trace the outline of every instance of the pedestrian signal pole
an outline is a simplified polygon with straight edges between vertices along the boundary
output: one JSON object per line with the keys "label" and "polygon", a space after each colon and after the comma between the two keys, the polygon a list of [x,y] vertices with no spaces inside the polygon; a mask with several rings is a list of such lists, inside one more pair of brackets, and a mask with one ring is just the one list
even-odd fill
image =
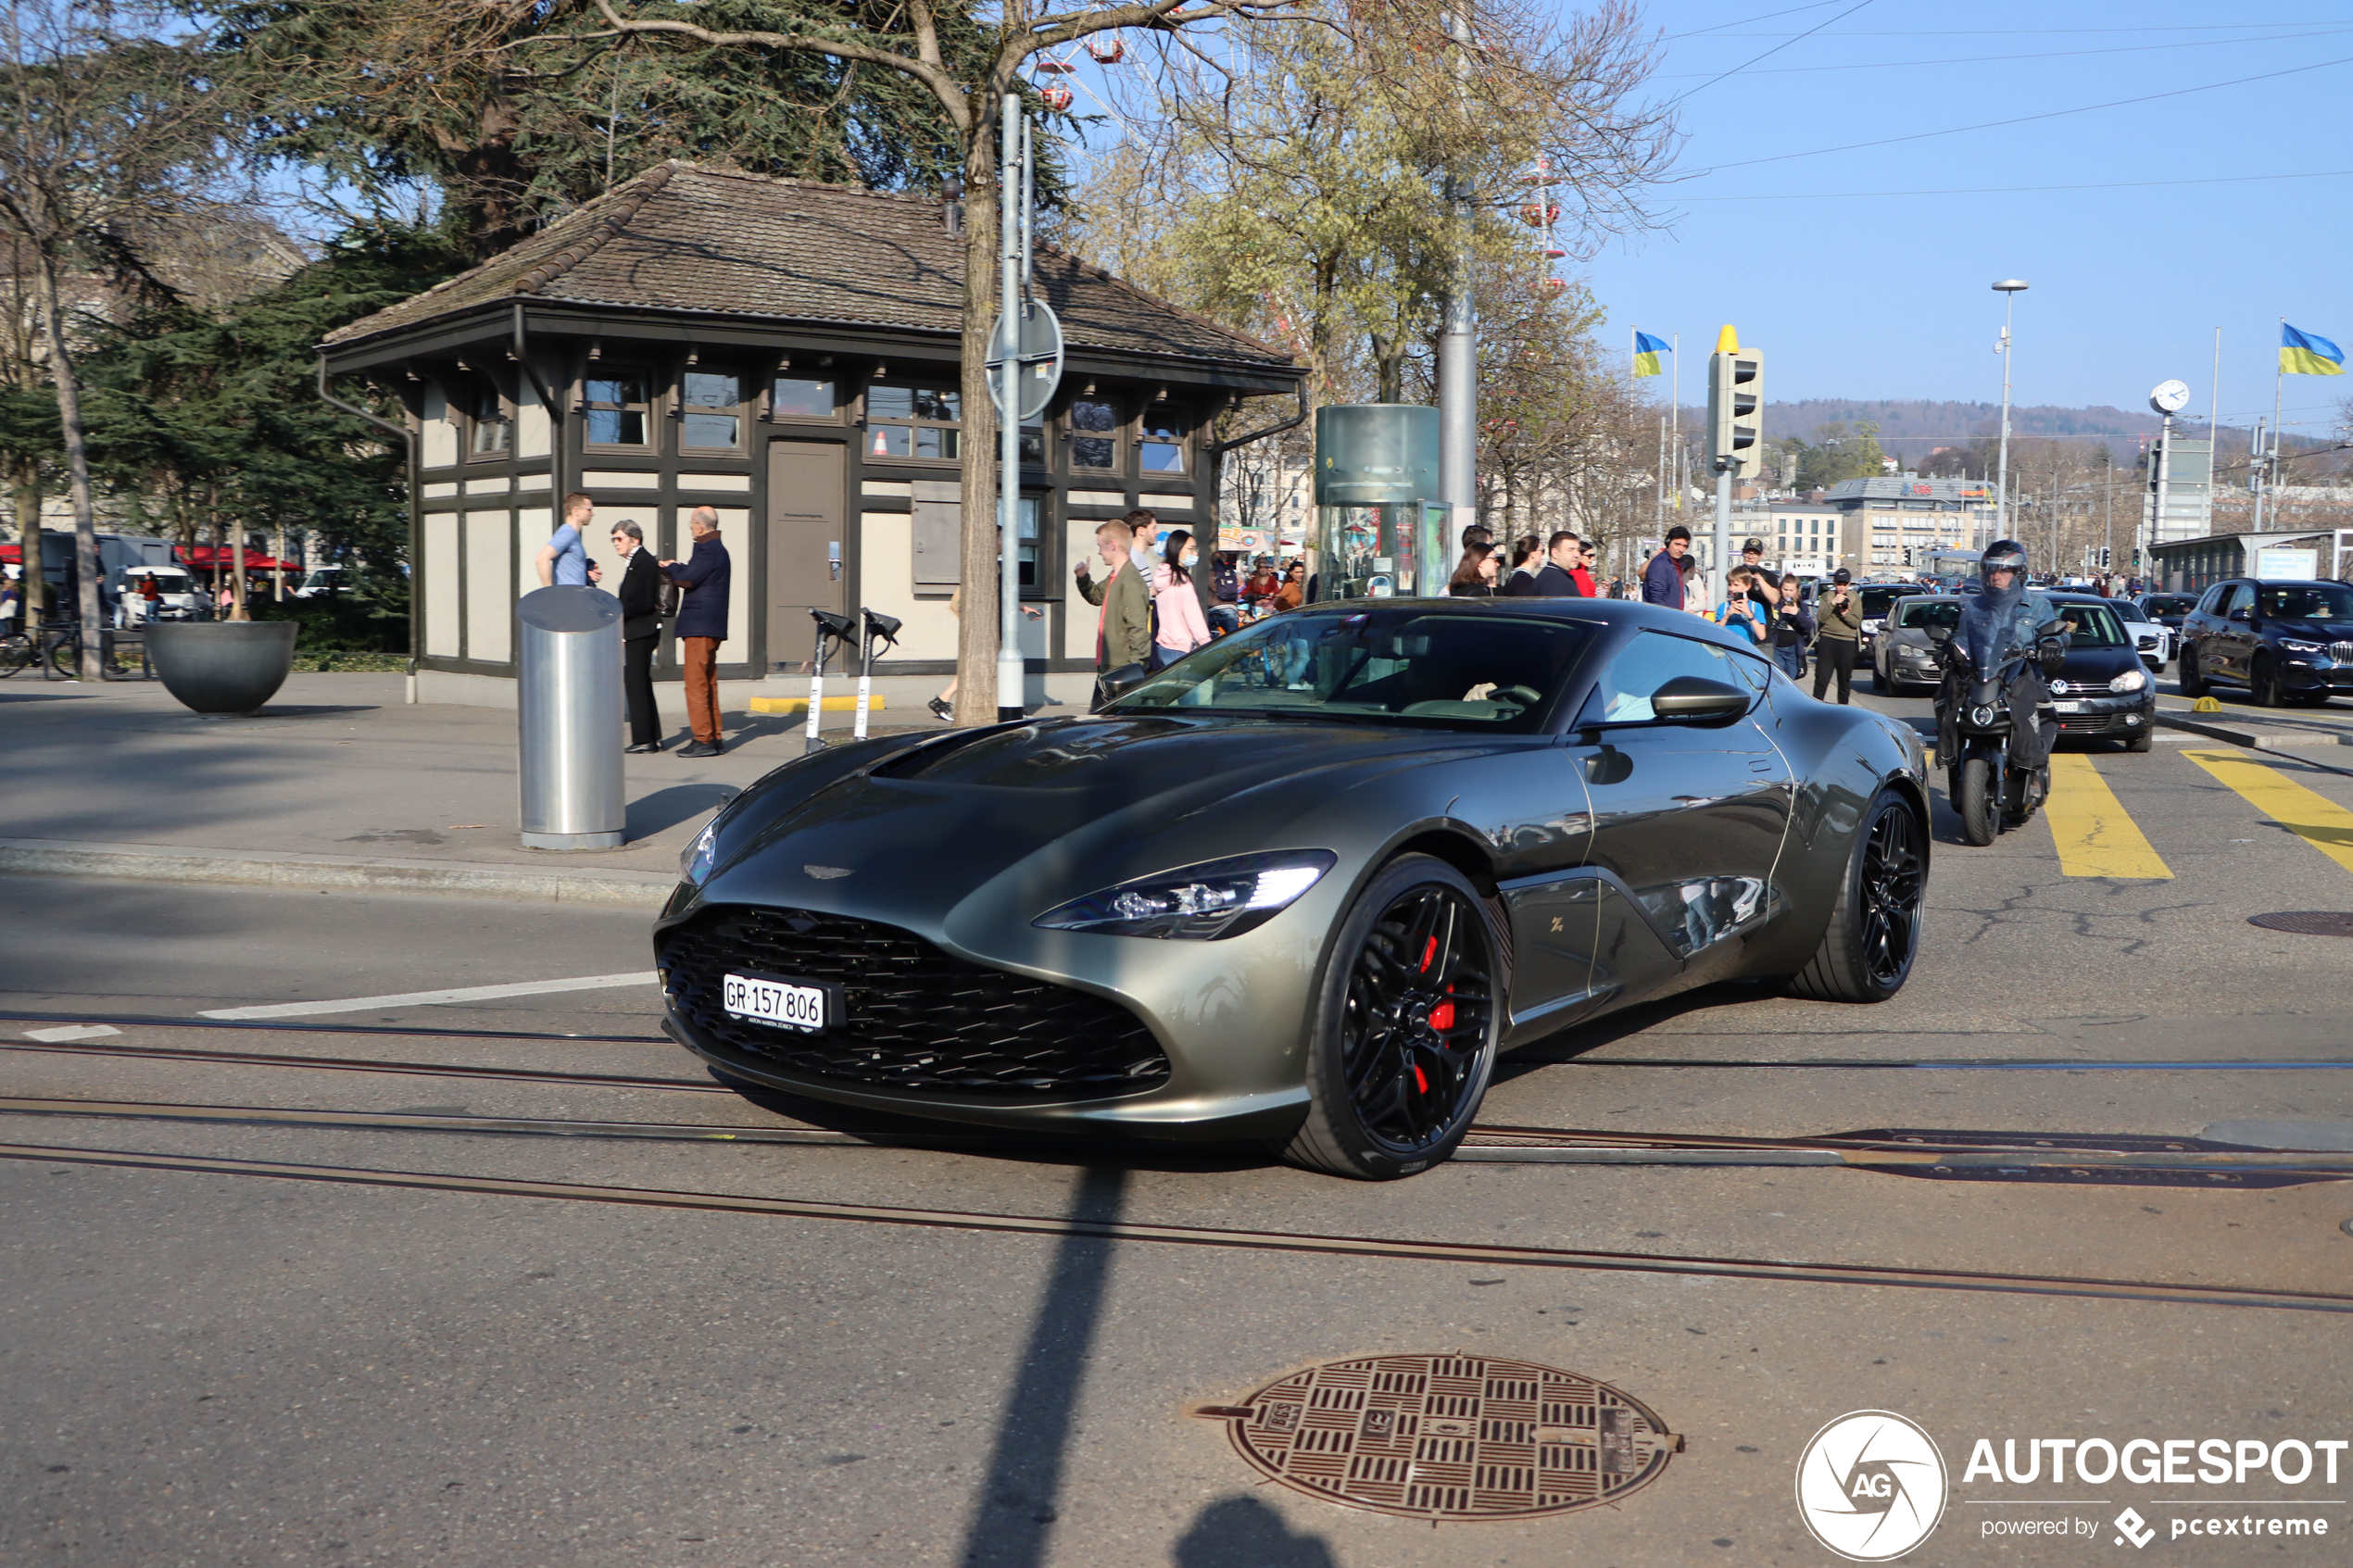
{"label": "pedestrian signal pole", "polygon": [[1755,477],[1761,470],[1762,351],[1741,348],[1734,327],[1727,323],[1719,332],[1716,352],[1710,358],[1708,420],[1708,455],[1716,478],[1716,506],[1712,568],[1720,590],[1728,574],[1731,549],[1730,495],[1733,480]]}

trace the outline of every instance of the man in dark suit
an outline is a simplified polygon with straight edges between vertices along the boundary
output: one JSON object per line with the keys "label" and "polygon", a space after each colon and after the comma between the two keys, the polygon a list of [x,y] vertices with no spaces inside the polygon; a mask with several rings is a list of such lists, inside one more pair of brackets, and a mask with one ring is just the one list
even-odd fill
{"label": "man in dark suit", "polygon": [[1588,596],[1574,573],[1582,562],[1581,539],[1572,532],[1560,530],[1551,535],[1548,544],[1548,561],[1536,575],[1530,593],[1536,596]]}
{"label": "man in dark suit", "polygon": [[724,750],[715,669],[717,647],[727,638],[731,565],[718,528],[715,508],[698,506],[687,519],[694,547],[687,562],[666,561],[659,563],[670,578],[687,591],[675,621],[693,741],[674,755],[685,757],[713,757]]}
{"label": "man in dark suit", "polygon": [[659,643],[661,574],[650,552],[643,548],[642,531],[636,521],[624,520],[613,525],[610,542],[624,566],[617,592],[623,616],[624,686],[630,721],[629,753],[651,753],[664,749],[649,670]]}

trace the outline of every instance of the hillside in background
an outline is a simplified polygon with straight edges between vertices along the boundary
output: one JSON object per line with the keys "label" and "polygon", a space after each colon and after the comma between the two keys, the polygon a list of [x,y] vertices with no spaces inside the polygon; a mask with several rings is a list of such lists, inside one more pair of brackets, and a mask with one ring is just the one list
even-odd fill
{"label": "hillside in background", "polygon": [[[1963,445],[1998,433],[2000,410],[1997,403],[1925,400],[1860,400],[1816,398],[1788,402],[1768,401],[1763,423],[1767,441],[1777,444],[1792,435],[1810,443],[1822,424],[1876,421],[1881,448],[1910,464],[1923,459],[1937,447]],[[2156,436],[2161,426],[2157,415],[2106,406],[2075,408],[2014,405],[2011,413],[2012,437],[2077,438],[2087,444],[2106,436],[2119,464],[2130,464],[2138,457],[2141,439]],[[2224,452],[2244,451],[2250,436],[2246,428],[2224,426],[2218,436]],[[1705,430],[1705,406],[1685,409],[1686,428]],[[2206,433],[2203,420],[2187,420],[2187,434],[2202,439]],[[2290,433],[2291,449],[2301,443]]]}

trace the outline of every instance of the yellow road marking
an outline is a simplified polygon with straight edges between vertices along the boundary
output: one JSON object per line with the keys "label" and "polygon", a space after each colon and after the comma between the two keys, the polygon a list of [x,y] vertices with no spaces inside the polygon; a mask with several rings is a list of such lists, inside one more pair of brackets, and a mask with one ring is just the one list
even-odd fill
{"label": "yellow road marking", "polygon": [[2079,753],[2056,753],[2051,757],[2052,784],[2043,813],[2049,822],[2064,874],[2073,876],[2171,880],[2174,875],[2122,807],[2088,756]]}
{"label": "yellow road marking", "polygon": [[2246,760],[2241,753],[2228,751],[2185,750],[2183,754],[2264,813],[2349,871],[2353,871],[2353,812],[2270,767]]}

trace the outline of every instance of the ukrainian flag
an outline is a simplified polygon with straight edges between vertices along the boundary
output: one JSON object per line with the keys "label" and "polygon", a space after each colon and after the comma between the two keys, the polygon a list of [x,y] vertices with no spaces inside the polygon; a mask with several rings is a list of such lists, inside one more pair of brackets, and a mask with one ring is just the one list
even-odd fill
{"label": "ukrainian flag", "polygon": [[2283,322],[2282,345],[2279,353],[2279,370],[2284,373],[2320,375],[2344,375],[2344,355],[2335,344],[2326,339],[2304,332]]}
{"label": "ukrainian flag", "polygon": [[1657,376],[1663,373],[1661,356],[1670,351],[1667,341],[1636,332],[1635,336],[1636,351],[1633,362],[1633,375],[1638,378]]}

